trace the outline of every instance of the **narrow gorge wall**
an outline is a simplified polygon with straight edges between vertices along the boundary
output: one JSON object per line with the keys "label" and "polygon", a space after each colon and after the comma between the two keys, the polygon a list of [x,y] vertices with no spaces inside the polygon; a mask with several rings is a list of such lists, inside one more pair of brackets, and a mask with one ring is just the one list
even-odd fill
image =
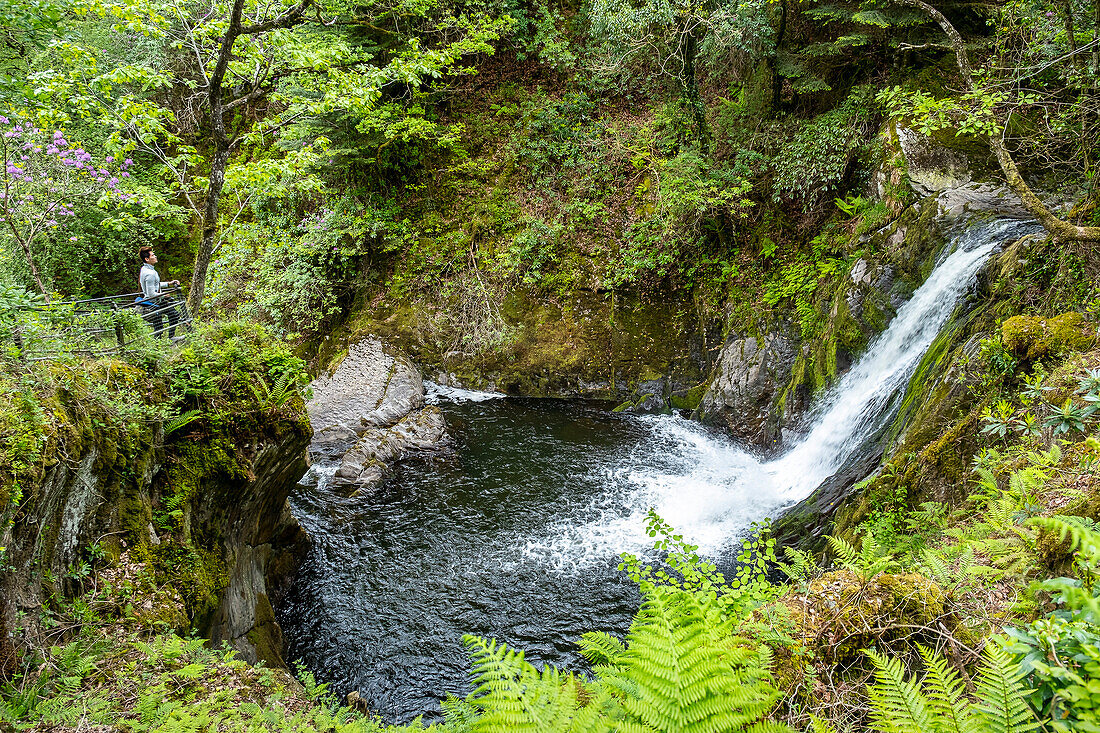
{"label": "narrow gorge wall", "polygon": [[6,572],[0,573],[0,632],[5,669],[12,671],[18,647],[41,639],[40,611],[53,598],[63,598],[83,591],[92,571],[104,563],[141,562],[179,603],[145,610],[177,629],[191,625],[215,641],[228,641],[247,660],[281,664],[280,634],[271,611],[271,595],[292,568],[302,534],[285,508],[289,490],[305,468],[309,434],[299,398],[297,419],[274,418],[259,432],[235,432],[232,425],[216,432],[199,431],[165,437],[159,425],[119,426],[76,393],[81,386],[57,389],[47,400],[56,429],[45,448],[42,468],[4,510],[8,519],[0,544],[6,547]]}

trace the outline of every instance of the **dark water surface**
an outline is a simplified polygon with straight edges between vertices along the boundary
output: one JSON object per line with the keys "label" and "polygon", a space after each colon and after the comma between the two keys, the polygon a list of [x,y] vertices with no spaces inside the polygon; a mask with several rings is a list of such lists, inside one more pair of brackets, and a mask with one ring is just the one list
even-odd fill
{"label": "dark water surface", "polygon": [[278,612],[288,641],[287,659],[300,659],[341,696],[354,688],[387,720],[399,722],[439,711],[439,700],[449,692],[466,694],[469,663],[460,639],[464,633],[493,637],[525,650],[530,661],[586,669],[575,643],[586,630],[624,633],[639,602],[637,589],[617,568],[619,549],[644,550],[645,493],[658,502],[672,487],[660,478],[688,473],[699,461],[691,446],[717,440],[700,426],[670,416],[653,418],[613,414],[600,408],[572,402],[502,399],[457,401],[440,399],[454,444],[433,457],[404,461],[380,488],[352,498],[338,497],[313,476],[292,496],[292,508],[314,543],[290,598]]}

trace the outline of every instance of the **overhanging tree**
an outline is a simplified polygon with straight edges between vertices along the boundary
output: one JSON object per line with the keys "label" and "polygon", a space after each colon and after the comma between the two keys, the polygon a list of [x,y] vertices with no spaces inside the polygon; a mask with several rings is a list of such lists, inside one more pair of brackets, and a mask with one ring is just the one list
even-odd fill
{"label": "overhanging tree", "polygon": [[[116,130],[115,144],[149,154],[164,167],[201,228],[188,303],[197,312],[204,296],[208,270],[214,254],[227,175],[234,165],[256,165],[238,154],[279,137],[286,128],[339,110],[366,120],[386,98],[401,95],[447,75],[468,72],[458,64],[469,54],[493,52],[490,43],[507,27],[504,20],[454,14],[440,9],[435,2],[407,2],[375,11],[398,15],[403,21],[389,36],[386,47],[351,42],[347,28],[371,22],[370,6],[333,0],[214,0],[197,4],[173,0],[152,4],[121,0],[84,9],[85,23],[108,17],[111,32],[123,38],[138,34],[159,39],[163,53],[132,63],[97,63],[99,48],[68,38],[56,41],[53,57],[65,61],[64,71],[50,70],[46,86],[56,103],[71,114],[92,118]],[[302,156],[290,155],[286,173],[295,176]],[[324,138],[305,142],[323,150]],[[275,162],[268,158],[261,163],[268,168]]]}
{"label": "overhanging tree", "polygon": [[[933,100],[925,95],[907,95],[895,89],[892,95],[899,109],[920,110],[949,120],[953,115],[966,119],[965,123],[971,130],[985,135],[1009,187],[1021,200],[1025,207],[1051,235],[1060,240],[1075,241],[1100,241],[1100,226],[1086,226],[1075,224],[1058,216],[1035,193],[1024,180],[1016,163],[1005,143],[1006,123],[998,116],[997,109],[1007,96],[1003,88],[1017,86],[1018,80],[999,80],[1001,89],[997,89],[993,83],[979,84],[963,37],[942,11],[923,0],[890,0],[896,4],[919,9],[939,26],[947,37],[950,49],[954,55],[963,85],[962,105],[953,100]],[[1080,50],[1071,38],[1072,51],[1059,61],[1071,63]],[[1097,100],[1088,100],[1089,90],[1081,90],[1085,103],[1095,107]]]}

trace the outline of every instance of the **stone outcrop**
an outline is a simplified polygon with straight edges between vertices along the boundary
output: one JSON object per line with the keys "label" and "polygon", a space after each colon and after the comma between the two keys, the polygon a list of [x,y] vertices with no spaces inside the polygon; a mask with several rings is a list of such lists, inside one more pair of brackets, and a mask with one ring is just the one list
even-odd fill
{"label": "stone outcrop", "polygon": [[410,413],[423,405],[424,388],[420,372],[408,358],[392,349],[388,349],[377,339],[367,338],[350,346],[346,355],[333,372],[318,377],[312,384],[312,397],[306,405],[314,433],[310,448],[311,453],[323,455],[343,455],[369,428],[385,428],[393,425]]}
{"label": "stone outcrop", "polygon": [[772,332],[759,337],[734,338],[723,348],[716,370],[716,375],[702,399],[700,408],[702,413],[720,416],[735,437],[751,444],[768,445],[778,437],[780,421],[777,406],[783,387],[790,379],[791,369],[798,354],[796,343],[784,333]]}
{"label": "stone outcrop", "polygon": [[445,438],[445,422],[438,407],[430,405],[404,416],[393,426],[386,428],[371,428],[366,430],[350,451],[343,456],[339,467],[333,478],[333,485],[339,487],[364,487],[372,485],[383,478],[387,466],[410,452],[435,449]]}
{"label": "stone outcrop", "polygon": [[222,435],[166,441],[159,431],[142,436],[139,442],[122,446],[110,431],[96,431],[77,411],[70,417],[72,429],[52,450],[58,457],[27,490],[1,538],[10,571],[0,575],[0,657],[7,657],[20,632],[33,639],[41,609],[52,594],[72,595],[82,591],[81,581],[90,548],[113,562],[125,552],[177,584],[183,609],[150,609],[151,613],[172,624],[192,625],[215,641],[228,641],[246,661],[281,665],[281,634],[270,611],[272,590],[292,568],[303,535],[287,509],[288,493],[307,466],[308,433],[304,420],[277,418],[265,434],[251,436],[248,443],[233,444]]}
{"label": "stone outcrop", "polygon": [[368,338],[349,346],[346,356],[332,372],[318,378],[313,384],[313,396],[307,406],[314,432],[310,450],[317,460],[340,462],[332,480],[332,487],[351,492],[372,486],[383,478],[388,466],[411,452],[435,449],[445,439],[445,422],[438,408],[424,405],[424,387],[420,372],[407,357],[376,339]]}
{"label": "stone outcrop", "polygon": [[227,586],[220,592],[217,607],[201,629],[214,643],[227,642],[252,664],[262,659],[270,665],[282,666],[282,632],[275,620],[272,607],[284,581],[291,575],[306,541],[304,533],[290,513],[287,499],[291,489],[307,468],[306,435],[297,433],[255,445],[248,453],[249,472],[243,481],[219,481],[197,498],[190,513],[191,532],[215,538],[226,563]]}
{"label": "stone outcrop", "polygon": [[958,188],[975,181],[968,157],[958,151],[952,150],[938,144],[935,140],[912,129],[899,125],[897,129],[897,137],[907,166],[910,185],[920,196],[929,196],[946,189]]}

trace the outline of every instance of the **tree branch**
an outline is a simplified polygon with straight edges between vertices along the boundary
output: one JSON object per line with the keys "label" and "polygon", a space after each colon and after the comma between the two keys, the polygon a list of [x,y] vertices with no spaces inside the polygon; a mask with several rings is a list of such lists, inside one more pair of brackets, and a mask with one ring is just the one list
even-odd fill
{"label": "tree branch", "polygon": [[[993,135],[989,136],[989,143],[1010,188],[1021,200],[1024,206],[1055,239],[1075,241],[1100,241],[1100,226],[1078,226],[1059,218],[1044,204],[1023,179],[1016,164],[1004,144],[1002,136]],[[967,91],[977,92],[973,79],[973,72],[962,36],[941,12],[923,0],[893,0],[898,4],[919,9],[933,19],[947,35],[956,57],[957,64]]]}
{"label": "tree branch", "polygon": [[298,24],[302,19],[307,9],[313,4],[313,0],[302,0],[279,16],[271,20],[252,25],[239,28],[238,35],[253,35],[278,28],[286,28]]}

